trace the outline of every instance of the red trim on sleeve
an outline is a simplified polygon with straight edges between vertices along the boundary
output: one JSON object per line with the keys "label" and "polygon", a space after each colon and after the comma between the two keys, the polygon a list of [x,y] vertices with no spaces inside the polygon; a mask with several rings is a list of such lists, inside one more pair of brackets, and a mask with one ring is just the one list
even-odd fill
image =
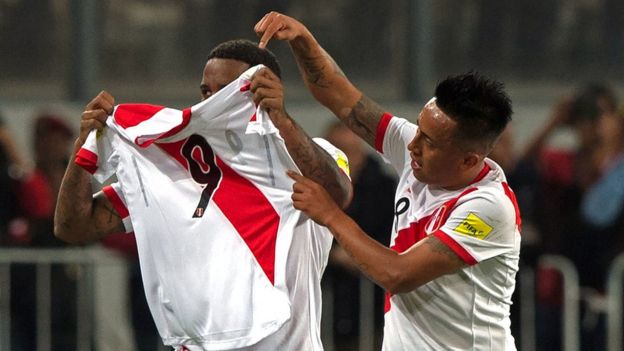
{"label": "red trim on sleeve", "polygon": [[393,116],[389,113],[384,113],[381,118],[379,124],[378,123],[375,139],[375,149],[378,151],[383,154],[383,142],[387,128],[388,128],[389,123]]}
{"label": "red trim on sleeve", "polygon": [[113,206],[113,207],[120,216],[123,219],[129,216],[129,212],[126,206],[121,199],[115,190],[112,186],[108,185],[103,188],[102,190]]}
{"label": "red trim on sleeve", "polygon": [[451,237],[441,230],[438,230],[432,234],[445,244],[463,260],[466,264],[470,265],[474,265],[478,263],[467,250],[466,250],[458,243]]}
{"label": "red trim on sleeve", "polygon": [[192,113],[191,108],[187,108],[182,111],[182,122],[168,131],[155,138],[151,138],[146,140],[142,142],[139,142],[139,138],[141,138],[141,136],[135,138],[134,143],[140,147],[145,148],[149,146],[157,140],[166,138],[174,135],[187,126],[190,120]]}
{"label": "red trim on sleeve", "polygon": [[181,123],[158,138],[159,139],[161,139],[169,137],[173,135],[174,135],[187,126],[190,121],[192,114],[191,108],[187,108],[182,111],[182,117],[183,119]]}
{"label": "red trim on sleeve", "polygon": [[98,155],[91,151],[82,147],[76,154],[75,163],[83,168],[89,172],[89,173],[94,174],[97,169],[97,165]]}
{"label": "red trim on sleeve", "polygon": [[166,107],[162,106],[145,104],[119,104],[115,110],[114,117],[116,123],[125,129],[135,126],[146,120],[150,119],[154,115]]}
{"label": "red trim on sleeve", "polygon": [[521,231],[521,227],[522,223],[521,216],[519,208],[515,194],[513,191],[506,182],[503,182],[502,184],[504,191],[506,195],[511,201],[514,207],[516,219],[515,220],[519,232]]}

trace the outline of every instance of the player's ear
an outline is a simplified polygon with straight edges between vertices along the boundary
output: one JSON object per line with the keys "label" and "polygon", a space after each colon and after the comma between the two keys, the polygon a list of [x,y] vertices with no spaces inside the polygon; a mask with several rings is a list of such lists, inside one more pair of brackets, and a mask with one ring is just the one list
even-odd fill
{"label": "player's ear", "polygon": [[464,156],[462,164],[462,168],[467,169],[469,169],[477,165],[482,158],[481,155],[478,154],[474,152],[469,152]]}

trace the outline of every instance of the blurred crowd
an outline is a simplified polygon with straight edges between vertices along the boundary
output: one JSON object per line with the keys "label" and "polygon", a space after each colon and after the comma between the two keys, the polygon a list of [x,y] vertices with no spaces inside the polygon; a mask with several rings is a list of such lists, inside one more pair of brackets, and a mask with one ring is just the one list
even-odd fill
{"label": "blurred crowd", "polygon": [[[44,111],[35,116],[31,133],[31,152],[21,149],[0,115],[0,247],[31,248],[61,248],[69,245],[53,236],[53,218],[59,189],[67,164],[72,158],[71,152],[76,135],[64,116],[52,112]],[[51,284],[49,288],[51,301],[51,350],[76,350],[77,325],[77,280],[79,275],[84,273],[78,265],[66,265],[54,264],[51,268]],[[11,287],[11,350],[37,350],[36,272],[34,264],[13,264],[10,271]],[[135,338],[146,342],[138,346],[132,343],[129,349],[143,350],[153,350],[159,339],[145,300],[138,264],[136,246],[133,235],[120,233],[109,236],[100,243],[104,247],[117,252],[128,259],[128,272],[122,275],[128,279],[128,291]],[[120,321],[104,321],[109,329]],[[26,154],[32,154],[32,161],[26,158]],[[114,337],[119,338],[119,333]]]}
{"label": "blurred crowd", "polygon": [[[591,83],[579,87],[553,104],[550,118],[519,151],[515,146],[513,126],[506,130],[490,157],[502,166],[517,197],[522,215],[522,267],[530,267],[536,271],[536,335],[538,350],[556,350],[562,348],[561,331],[562,285],[558,272],[538,267],[539,257],[545,254],[556,254],[568,258],[578,270],[582,291],[582,350],[601,350],[605,344],[605,312],[600,301],[604,299],[607,271],[616,256],[624,251],[624,113],[613,90],[605,83]],[[63,116],[44,111],[34,119],[31,136],[32,160],[17,145],[10,130],[0,120],[0,245],[4,247],[39,248],[57,248],[65,245],[53,236],[53,217],[57,193],[70,155],[75,135]],[[380,218],[392,218],[395,181],[376,154],[346,128],[338,124],[327,126],[325,137],[349,156],[355,198],[347,211],[370,235],[387,246],[392,222],[380,222]],[[348,256],[337,245],[332,252],[325,282],[332,286],[334,298],[332,315],[334,344],[340,350],[358,350],[359,320],[359,293],[360,275]],[[118,234],[106,239],[101,245],[126,255],[129,263],[128,285],[134,337],[141,342],[135,347],[153,350],[159,340],[145,303],[133,235]],[[35,350],[36,317],[34,289],[35,273],[33,265],[12,265],[11,324],[14,350]],[[51,292],[53,325],[53,350],[70,350],[75,348],[75,309],[77,268],[70,266],[53,267]],[[375,288],[375,344],[379,345],[383,325],[382,290]],[[574,143],[560,146],[551,141],[563,130],[572,131]],[[511,317],[516,338],[520,338],[518,297]]]}
{"label": "blurred crowd", "polygon": [[[522,214],[522,245],[521,260],[524,267],[532,267],[536,273],[536,346],[538,350],[561,350],[562,278],[557,271],[540,267],[537,263],[540,256],[548,254],[563,256],[573,264],[579,275],[581,290],[581,350],[605,350],[605,291],[608,271],[611,263],[624,249],[624,110],[619,107],[615,91],[606,84],[598,82],[585,84],[553,104],[550,117],[520,152],[513,152],[513,130],[506,131],[490,157],[504,168],[510,184],[516,194]],[[558,145],[552,141],[564,130],[572,134],[573,144]],[[511,314],[517,330],[519,313]],[[516,291],[516,297],[522,287],[519,281]],[[513,334],[518,338],[520,333]]]}

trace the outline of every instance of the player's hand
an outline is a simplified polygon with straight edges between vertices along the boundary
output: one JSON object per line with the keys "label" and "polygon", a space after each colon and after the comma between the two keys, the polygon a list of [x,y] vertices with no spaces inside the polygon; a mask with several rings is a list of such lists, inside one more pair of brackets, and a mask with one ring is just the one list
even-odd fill
{"label": "player's hand", "polygon": [[259,70],[252,76],[251,81],[250,89],[252,93],[255,104],[266,110],[271,118],[274,124],[278,125],[287,116],[284,105],[284,95],[282,82],[269,68],[263,68]]}
{"label": "player's hand", "polygon": [[77,146],[82,146],[91,130],[96,129],[100,130],[105,127],[107,117],[113,112],[114,102],[114,97],[105,91],[102,91],[90,102],[86,106],[82,114],[81,119],[80,131],[79,136],[76,142]]}
{"label": "player's hand", "polygon": [[322,186],[311,180],[293,171],[288,171],[287,175],[295,181],[293,185],[293,193],[292,198],[294,207],[304,213],[316,222],[324,226],[328,226],[332,220],[336,218],[342,211]]}
{"label": "player's hand", "polygon": [[265,48],[271,38],[272,39],[290,41],[304,34],[307,30],[303,24],[293,18],[277,12],[273,11],[264,16],[255,26],[254,30],[260,39],[259,44],[259,48]]}

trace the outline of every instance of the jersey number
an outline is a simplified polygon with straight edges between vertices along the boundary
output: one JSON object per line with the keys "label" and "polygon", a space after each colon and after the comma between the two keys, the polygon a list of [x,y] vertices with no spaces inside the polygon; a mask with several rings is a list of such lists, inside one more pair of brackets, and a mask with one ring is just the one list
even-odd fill
{"label": "jersey number", "polygon": [[188,162],[190,172],[194,180],[198,183],[204,185],[198,205],[192,217],[197,218],[202,217],[209,202],[222,177],[222,173],[219,167],[216,165],[214,152],[211,147],[205,139],[197,134],[193,134],[187,140],[182,149],[182,154]]}

